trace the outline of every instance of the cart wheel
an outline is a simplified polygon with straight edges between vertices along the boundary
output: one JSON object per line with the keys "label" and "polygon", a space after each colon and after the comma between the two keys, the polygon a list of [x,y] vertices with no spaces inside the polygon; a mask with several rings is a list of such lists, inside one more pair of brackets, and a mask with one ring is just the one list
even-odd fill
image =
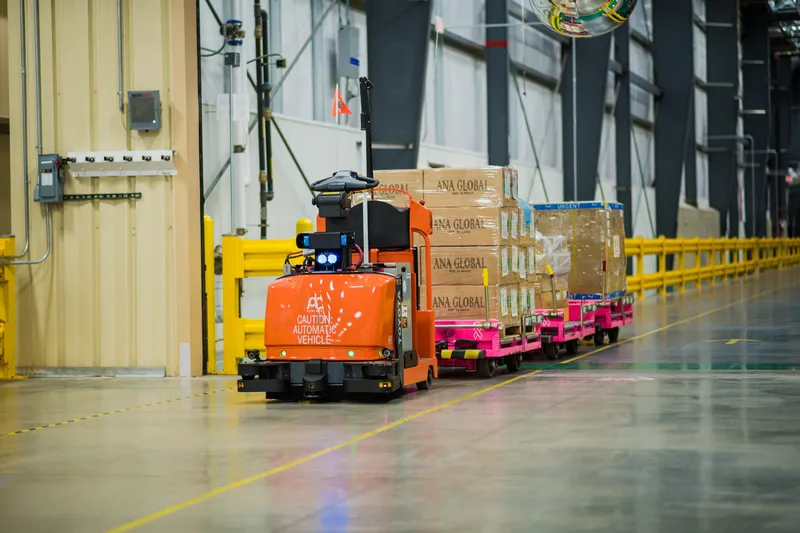
{"label": "cart wheel", "polygon": [[558,357],[558,349],[556,344],[550,343],[542,343],[542,349],[543,353],[548,360],[556,360]]}
{"label": "cart wheel", "polygon": [[594,342],[595,346],[602,346],[604,341],[604,334],[603,330],[600,330],[596,331],[593,338],[594,338]]}
{"label": "cart wheel", "polygon": [[619,327],[616,327],[609,330],[608,331],[609,342],[613,343],[618,341],[619,337]]}
{"label": "cart wheel", "polygon": [[510,373],[514,373],[519,371],[521,367],[523,355],[521,354],[517,354],[506,356],[506,364],[507,368]]}
{"label": "cart wheel", "polygon": [[577,339],[573,339],[568,341],[565,343],[566,350],[568,354],[573,355],[578,353],[578,341]]}
{"label": "cart wheel", "polygon": [[433,374],[432,367],[428,367],[428,373],[426,381],[421,382],[417,383],[418,390],[430,390],[432,386],[433,382]]}
{"label": "cart wheel", "polygon": [[489,359],[485,358],[486,359],[479,359],[477,362],[477,372],[481,377],[488,378],[494,376],[496,368],[496,360],[493,358]]}

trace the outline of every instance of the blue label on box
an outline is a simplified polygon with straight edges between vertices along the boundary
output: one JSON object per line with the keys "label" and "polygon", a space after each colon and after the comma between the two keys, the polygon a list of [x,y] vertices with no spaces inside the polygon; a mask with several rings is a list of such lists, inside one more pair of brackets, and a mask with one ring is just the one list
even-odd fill
{"label": "blue label on box", "polygon": [[359,66],[360,64],[360,60],[354,57],[351,57],[350,60],[350,64],[355,66]]}

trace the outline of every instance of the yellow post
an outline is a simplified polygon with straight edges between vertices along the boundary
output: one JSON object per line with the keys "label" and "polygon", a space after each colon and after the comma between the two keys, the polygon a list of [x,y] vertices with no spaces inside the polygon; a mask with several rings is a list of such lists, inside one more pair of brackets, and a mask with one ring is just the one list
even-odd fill
{"label": "yellow post", "polygon": [[302,233],[309,233],[314,232],[314,224],[310,219],[306,218],[300,218],[296,223],[296,235],[300,235]]}
{"label": "yellow post", "polygon": [[713,239],[709,239],[709,264],[711,275],[709,282],[710,285],[714,285],[716,282],[715,267],[717,263],[716,260],[716,254],[713,243]]}
{"label": "yellow post", "polygon": [[659,289],[659,295],[666,295],[667,291],[666,274],[667,270],[666,265],[666,249],[665,238],[663,235],[658,238],[661,248],[659,256],[659,265],[658,270],[660,277],[661,281],[661,285]]}
{"label": "yellow post", "polygon": [[214,249],[214,223],[212,218],[208,215],[204,215],[204,248],[205,288],[206,317],[207,333],[207,365],[206,372],[209,374],[217,374],[216,359],[216,329],[215,288]]}
{"label": "yellow post", "polygon": [[236,375],[238,371],[238,361],[244,357],[244,333],[241,322],[240,313],[240,279],[238,272],[241,260],[238,256],[241,251],[239,239],[237,235],[223,235],[222,240],[222,267],[223,289],[223,337],[224,341],[223,364],[223,374]]}
{"label": "yellow post", "polygon": [[680,292],[685,292],[686,288],[686,273],[685,262],[686,240],[685,238],[680,238],[680,251],[678,255],[678,268],[680,269],[681,275]]}
{"label": "yellow post", "polygon": [[[15,282],[15,266],[0,265],[0,380],[20,379],[16,376],[16,310],[15,297],[16,293]],[[16,249],[14,237],[0,238],[0,256],[14,255]]]}
{"label": "yellow post", "polygon": [[636,258],[636,274],[639,278],[639,291],[637,295],[638,300],[645,300],[644,282],[645,278],[644,257],[644,245],[645,239],[642,237],[637,237],[639,251]]}

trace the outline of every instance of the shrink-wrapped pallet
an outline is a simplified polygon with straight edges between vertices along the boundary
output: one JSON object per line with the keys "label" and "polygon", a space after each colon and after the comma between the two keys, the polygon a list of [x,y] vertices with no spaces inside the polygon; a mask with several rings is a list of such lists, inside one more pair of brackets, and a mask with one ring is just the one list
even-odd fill
{"label": "shrink-wrapped pallet", "polygon": [[627,289],[625,276],[626,264],[624,249],[624,229],[621,223],[623,206],[619,204],[611,204],[596,202],[574,202],[562,204],[544,204],[534,206],[537,230],[542,235],[554,238],[559,237],[565,239],[571,262],[568,281],[570,298],[579,299],[589,299],[612,298],[623,295]]}
{"label": "shrink-wrapped pallet", "polygon": [[[433,287],[433,307],[437,320],[484,320],[486,316],[485,303],[485,289],[482,285],[438,285]],[[489,293],[489,320],[496,320],[505,325],[517,324],[520,320],[519,299],[519,284],[510,284],[506,285],[492,285],[488,287]]]}
{"label": "shrink-wrapped pallet", "polygon": [[516,171],[508,167],[481,167],[479,168],[447,168],[425,169],[423,173],[424,191],[424,198],[427,206],[432,209],[447,207],[513,207],[517,205],[515,192],[516,188]]}

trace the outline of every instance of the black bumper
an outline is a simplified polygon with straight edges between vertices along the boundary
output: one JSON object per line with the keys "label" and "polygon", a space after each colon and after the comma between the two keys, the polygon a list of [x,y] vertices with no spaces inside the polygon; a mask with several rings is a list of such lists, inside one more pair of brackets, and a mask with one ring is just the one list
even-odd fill
{"label": "black bumper", "polygon": [[369,363],[357,362],[349,363],[334,361],[296,361],[292,362],[270,361],[244,362],[238,365],[238,372],[242,379],[238,381],[238,392],[263,392],[270,396],[302,397],[311,398],[339,397],[346,394],[381,394],[392,393],[403,387],[401,376],[401,363],[389,361]]}

